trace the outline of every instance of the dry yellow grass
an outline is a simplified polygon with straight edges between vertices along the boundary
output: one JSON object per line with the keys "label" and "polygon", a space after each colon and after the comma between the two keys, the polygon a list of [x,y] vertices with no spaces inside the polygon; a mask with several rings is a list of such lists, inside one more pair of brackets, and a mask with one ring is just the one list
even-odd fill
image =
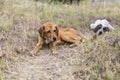
{"label": "dry yellow grass", "polygon": [[[45,2],[44,3],[38,2],[36,2],[32,0],[0,0],[0,54],[6,54],[6,56],[2,58],[0,58],[0,80],[120,80],[120,25],[120,4],[106,3],[98,3],[96,4],[88,2],[83,2],[78,6],[74,4],[73,5],[69,5],[65,4],[65,5],[59,3],[55,4],[49,4]],[[111,25],[115,27],[115,31],[99,36],[97,39],[91,42],[82,43],[79,47],[69,48],[69,45],[59,46],[58,47],[58,54],[51,54],[47,47],[43,48],[44,49],[40,51],[38,56],[34,57],[29,57],[29,53],[33,48],[37,42],[37,38],[38,32],[37,34],[38,25],[40,25],[44,23],[45,22],[50,21],[55,23],[60,26],[66,26],[74,28],[82,32],[85,36],[89,37],[91,36],[91,32],[89,28],[90,23],[95,21],[95,20],[100,18],[101,19],[105,18],[109,20]]]}

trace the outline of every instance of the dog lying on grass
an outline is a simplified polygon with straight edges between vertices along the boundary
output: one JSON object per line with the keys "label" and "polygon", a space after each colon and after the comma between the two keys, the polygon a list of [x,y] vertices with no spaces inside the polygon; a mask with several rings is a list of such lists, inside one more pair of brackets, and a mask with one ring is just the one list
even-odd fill
{"label": "dog lying on grass", "polygon": [[74,45],[80,45],[78,44],[86,40],[86,38],[80,33],[79,33],[75,30],[71,28],[61,28],[57,26],[53,23],[46,23],[42,25],[43,26],[39,28],[38,33],[39,31],[38,41],[37,45],[35,47],[32,52],[32,54],[36,55],[39,50],[43,45],[44,44],[49,44],[51,49],[54,54],[56,50],[56,45],[59,44],[64,44],[66,42],[72,43]]}
{"label": "dog lying on grass", "polygon": [[106,32],[113,31],[114,29],[106,19],[102,19],[104,20],[96,20],[94,24],[93,22],[90,26],[91,30],[92,29],[96,36],[99,35],[100,35]]}

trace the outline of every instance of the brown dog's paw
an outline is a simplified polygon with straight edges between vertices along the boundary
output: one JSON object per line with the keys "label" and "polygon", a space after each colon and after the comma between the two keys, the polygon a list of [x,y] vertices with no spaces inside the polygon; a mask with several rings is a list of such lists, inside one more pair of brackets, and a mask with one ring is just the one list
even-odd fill
{"label": "brown dog's paw", "polygon": [[36,52],[32,51],[30,52],[30,56],[36,56],[37,55]]}
{"label": "brown dog's paw", "polygon": [[72,44],[68,47],[72,48],[78,46],[76,44]]}
{"label": "brown dog's paw", "polygon": [[55,50],[56,51],[52,51],[52,54],[56,54],[59,53]]}

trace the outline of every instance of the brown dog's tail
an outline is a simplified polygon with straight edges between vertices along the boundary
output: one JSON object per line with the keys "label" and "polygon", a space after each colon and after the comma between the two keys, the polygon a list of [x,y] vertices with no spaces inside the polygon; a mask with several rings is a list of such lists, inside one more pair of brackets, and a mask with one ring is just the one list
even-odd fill
{"label": "brown dog's tail", "polygon": [[92,37],[88,38],[87,41],[92,41],[96,39],[97,37],[97,35],[92,35]]}
{"label": "brown dog's tail", "polygon": [[96,39],[97,38],[97,34],[96,36],[95,34],[90,37],[91,38],[86,38],[83,34],[79,34],[79,35],[82,39],[82,41],[80,42],[92,41]]}
{"label": "brown dog's tail", "polygon": [[88,39],[81,33],[77,35],[79,35],[81,39],[81,42],[84,42]]}

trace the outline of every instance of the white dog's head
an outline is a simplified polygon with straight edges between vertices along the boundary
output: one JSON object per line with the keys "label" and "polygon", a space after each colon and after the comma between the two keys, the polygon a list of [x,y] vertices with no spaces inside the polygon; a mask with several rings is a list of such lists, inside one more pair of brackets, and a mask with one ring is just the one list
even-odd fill
{"label": "white dog's head", "polygon": [[109,23],[106,19],[102,19],[104,20],[96,20],[94,24],[93,22],[90,26],[90,27],[96,35],[100,35],[108,31],[109,33],[109,31],[113,31],[114,29]]}

